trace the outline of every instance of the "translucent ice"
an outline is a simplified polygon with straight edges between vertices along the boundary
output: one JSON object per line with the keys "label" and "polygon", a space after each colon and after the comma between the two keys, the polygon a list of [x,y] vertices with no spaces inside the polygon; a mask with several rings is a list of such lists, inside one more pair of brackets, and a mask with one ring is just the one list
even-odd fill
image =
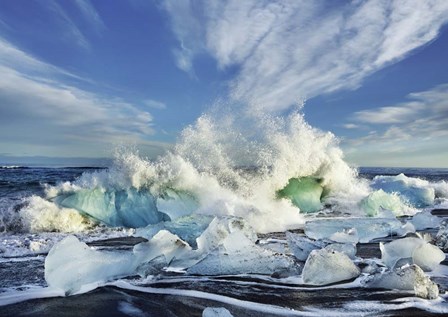
{"label": "translucent ice", "polygon": [[199,203],[195,197],[191,194],[185,191],[176,191],[172,189],[168,188],[164,190],[162,195],[157,200],[157,207],[159,211],[163,212],[169,216],[173,220],[177,218],[182,217],[189,215],[199,208]]}
{"label": "translucent ice", "polygon": [[357,249],[355,244],[347,243],[334,243],[327,245],[324,249],[328,251],[337,251],[345,254],[351,259],[355,259],[356,255]]}
{"label": "translucent ice", "polygon": [[283,274],[289,272],[298,273],[299,268],[295,262],[289,257],[265,249],[258,246],[241,231],[237,231],[230,234],[225,238],[220,246],[212,251],[203,259],[195,265],[187,269],[187,273],[195,275],[223,275],[246,274],[264,274],[268,275],[277,274]]}
{"label": "translucent ice", "polygon": [[158,211],[156,205],[155,198],[147,191],[138,191],[134,189],[122,190],[105,190],[97,188],[92,190],[80,190],[70,194],[66,194],[55,198],[55,202],[64,207],[76,209],[83,214],[87,215],[109,226],[115,227],[120,226],[136,228],[145,226],[169,219],[167,215]]}
{"label": "translucent ice", "polygon": [[311,252],[316,249],[322,249],[326,244],[321,241],[315,241],[299,235],[290,232],[286,232],[286,236],[289,248],[295,257],[301,261],[306,261],[306,260]]}
{"label": "translucent ice", "polygon": [[321,239],[329,239],[336,236],[337,237],[342,233],[348,234],[351,231],[355,230],[359,238],[359,242],[364,243],[368,242],[373,239],[383,237],[394,235],[399,235],[403,234],[403,230],[401,222],[396,219],[384,218],[322,218],[324,219],[319,219],[307,221],[305,225],[305,234],[309,237],[316,240]]}
{"label": "translucent ice", "polygon": [[110,252],[93,250],[84,243],[79,241],[75,236],[69,236],[51,248],[45,261],[45,278],[49,286],[63,289],[68,294],[72,294],[78,292],[85,285],[101,283],[119,277],[127,276],[133,273],[136,267],[135,258],[131,253]]}
{"label": "translucent ice", "polygon": [[368,216],[379,216],[383,209],[391,211],[397,215],[401,215],[410,209],[400,198],[399,196],[394,193],[388,193],[380,189],[371,193],[366,197],[359,203],[361,209],[365,211]]}
{"label": "translucent ice", "polygon": [[244,219],[236,217],[215,217],[211,222],[205,231],[197,239],[197,245],[199,250],[203,252],[208,252],[214,249],[220,245],[229,235],[235,232],[240,232],[248,239],[253,242],[257,241],[257,235],[253,229]]}
{"label": "translucent ice", "polygon": [[376,189],[381,189],[388,193],[399,193],[399,195],[403,197],[412,205],[419,208],[425,207],[433,204],[435,197],[435,191],[428,181],[416,178],[408,177],[403,174],[401,174],[394,176],[376,176],[373,180],[371,186]]}
{"label": "translucent ice", "polygon": [[185,241],[194,248],[198,248],[197,247],[196,239],[206,230],[210,223],[214,218],[213,216],[192,214],[188,216],[177,218],[172,221],[162,222],[155,224],[149,225],[146,227],[137,229],[134,235],[150,239],[161,230],[166,230],[176,235],[180,238]]}
{"label": "translucent ice", "polygon": [[400,239],[386,244],[380,243],[380,248],[382,255],[381,261],[391,268],[395,267],[398,262],[403,263],[403,261],[407,261],[409,263],[414,263],[421,267],[424,271],[432,271],[439,263],[445,259],[444,253],[437,247],[428,243],[423,239],[412,237]]}
{"label": "translucent ice", "polygon": [[174,257],[178,258],[187,257],[191,250],[191,247],[177,236],[173,234],[166,230],[160,230],[150,241],[137,244],[134,248],[134,252],[138,258],[138,262],[149,261],[161,255],[163,255],[168,263],[170,263]]}
{"label": "translucent ice", "polygon": [[307,284],[314,285],[325,285],[339,282],[352,279],[360,275],[360,270],[350,259],[346,254],[336,251],[331,251],[324,249],[319,250],[315,250],[311,252],[306,262],[302,272],[303,281]]}
{"label": "translucent ice", "polygon": [[446,252],[448,251],[448,219],[444,220],[440,223],[440,226],[436,236],[435,241],[436,245]]}
{"label": "translucent ice", "polygon": [[310,212],[314,212],[322,209],[321,197],[323,192],[323,188],[320,180],[312,177],[304,177],[302,178],[291,178],[286,186],[282,189],[277,192],[277,197],[290,199],[295,206],[299,207],[300,211],[307,213]]}
{"label": "translucent ice", "polygon": [[439,290],[436,284],[429,279],[420,267],[414,264],[415,265],[409,265],[386,272],[388,273],[374,275],[373,279],[367,282],[366,286],[374,288],[380,288],[404,290],[413,290],[416,296],[429,299],[433,299],[437,298],[439,294]]}
{"label": "translucent ice", "polygon": [[414,215],[411,221],[414,226],[416,230],[423,230],[429,228],[435,228],[439,227],[441,220],[439,217],[433,215],[428,211],[423,211]]}
{"label": "translucent ice", "polygon": [[414,263],[421,267],[425,271],[431,271],[445,259],[445,254],[437,247],[429,243],[426,243],[416,248],[413,254],[413,259]]}
{"label": "translucent ice", "polygon": [[205,308],[202,314],[202,317],[233,317],[233,316],[227,309],[220,307],[209,307]]}

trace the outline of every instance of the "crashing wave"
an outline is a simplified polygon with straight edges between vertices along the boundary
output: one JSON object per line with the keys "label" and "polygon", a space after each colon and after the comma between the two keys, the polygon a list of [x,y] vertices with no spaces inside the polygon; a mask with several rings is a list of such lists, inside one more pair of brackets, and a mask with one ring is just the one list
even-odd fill
{"label": "crashing wave", "polygon": [[[349,209],[368,193],[368,186],[357,177],[357,173],[344,162],[342,152],[334,135],[310,127],[299,113],[294,113],[286,118],[264,116],[248,123],[230,116],[216,122],[210,114],[200,117],[195,124],[186,128],[174,149],[155,161],[144,160],[137,153],[119,151],[112,166],[108,169],[87,172],[73,182],[67,182],[46,188],[46,199],[60,209],[74,209],[84,216],[109,226],[142,227],[191,215],[226,216],[244,217],[258,232],[281,231],[303,225],[303,218],[301,214],[322,209],[324,205],[332,205],[336,209]],[[249,128],[257,126],[256,134]]]}

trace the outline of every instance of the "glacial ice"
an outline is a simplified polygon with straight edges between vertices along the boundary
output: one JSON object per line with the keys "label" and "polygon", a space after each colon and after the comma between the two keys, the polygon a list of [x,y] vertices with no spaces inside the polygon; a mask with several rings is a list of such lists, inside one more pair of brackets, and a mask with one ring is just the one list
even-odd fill
{"label": "glacial ice", "polygon": [[331,251],[324,249],[313,250],[306,261],[302,272],[302,276],[304,283],[312,285],[325,285],[339,282],[355,278],[360,275],[360,270],[350,259],[346,254],[336,251]]}
{"label": "glacial ice", "polygon": [[82,189],[71,194],[67,194],[56,197],[54,201],[63,207],[76,209],[83,214],[87,215],[109,226],[115,227],[120,226],[135,228],[142,227],[170,219],[167,215],[157,210],[155,198],[148,192],[133,189],[123,190],[104,190],[100,188],[90,190]]}
{"label": "glacial ice", "polygon": [[185,257],[189,254],[192,249],[188,244],[177,236],[173,234],[166,230],[161,230],[155,235],[147,242],[143,242],[138,244],[134,247],[133,251],[138,259],[138,263],[152,260],[157,257],[161,255],[165,256],[165,260],[169,263],[175,258],[181,258]]}
{"label": "glacial ice", "polygon": [[440,226],[435,238],[435,244],[443,250],[443,251],[448,252],[448,219],[444,219],[440,224]]}
{"label": "glacial ice", "polygon": [[160,223],[148,225],[147,227],[137,229],[134,235],[135,236],[143,237],[149,240],[150,239],[161,230],[166,230],[176,235],[183,240],[189,244],[192,248],[197,248],[196,239],[206,230],[210,223],[214,218],[213,216],[192,214],[188,216],[177,218],[172,221],[160,222]]}
{"label": "glacial ice", "polygon": [[195,197],[191,194],[187,192],[183,191],[178,191],[168,188],[163,191],[162,196],[157,198],[156,204],[159,211],[167,214],[170,218],[172,220],[182,217],[188,216],[198,209],[199,203]]}
{"label": "glacial ice", "polygon": [[251,226],[242,218],[236,217],[223,216],[219,217],[216,217],[212,220],[207,228],[196,240],[198,248],[201,252],[207,252],[211,251],[220,245],[230,235],[235,232],[240,232],[249,240],[254,243],[258,239],[257,235]]}
{"label": "glacial ice", "polygon": [[433,187],[431,187],[428,181],[416,178],[408,177],[403,174],[401,174],[394,176],[377,176],[372,180],[371,188],[380,189],[388,193],[399,193],[399,195],[405,198],[409,203],[415,207],[420,208],[426,207],[434,203],[435,195],[435,191]]}
{"label": "glacial ice", "polygon": [[286,186],[282,189],[277,192],[277,197],[290,199],[295,206],[299,207],[300,211],[306,213],[315,212],[322,209],[321,199],[323,192],[323,188],[320,180],[312,177],[304,177],[300,178],[291,178]]}
{"label": "glacial ice", "polygon": [[286,231],[286,235],[288,246],[291,251],[296,258],[301,261],[306,261],[311,251],[325,247],[325,243],[321,241],[314,241],[302,236]]}
{"label": "glacial ice", "polygon": [[112,279],[129,275],[135,271],[136,266],[135,259],[131,254],[127,253],[101,251],[93,250],[84,243],[79,241],[75,236],[68,236],[53,247],[48,254],[45,260],[45,278],[49,286],[62,289],[68,294],[73,294],[81,290],[85,285],[101,283]]}
{"label": "glacial ice", "polygon": [[435,228],[439,227],[441,220],[440,218],[431,214],[430,211],[421,211],[413,216],[411,222],[414,226],[416,230],[423,230],[429,228]]}
{"label": "glacial ice", "polygon": [[403,203],[399,196],[394,193],[388,193],[380,189],[369,194],[367,197],[363,198],[359,204],[360,208],[369,216],[378,216],[385,209],[393,212],[397,215],[401,215],[410,209],[407,205]]}
{"label": "glacial ice", "polygon": [[290,257],[264,249],[258,246],[240,230],[227,235],[220,246],[208,253],[201,261],[187,269],[187,273],[194,275],[224,275],[247,274],[261,274],[265,275],[280,274],[278,275],[298,274],[300,269],[299,265]]}
{"label": "glacial ice", "polygon": [[428,299],[434,299],[438,297],[439,293],[438,286],[427,277],[421,268],[417,265],[413,264],[414,265],[408,265],[394,269],[385,273],[380,273],[376,274],[370,279],[366,281],[366,286],[374,288],[396,289],[401,290],[413,290],[416,296]]}
{"label": "glacial ice", "polygon": [[305,234],[309,237],[316,240],[327,239],[331,239],[331,237],[339,237],[344,233],[343,237],[346,238],[349,233],[355,230],[359,238],[359,242],[364,243],[368,242],[374,239],[394,235],[400,235],[404,234],[401,222],[397,219],[383,218],[321,218],[323,219],[308,220],[305,225]]}
{"label": "glacial ice", "polygon": [[413,237],[409,237],[397,240],[396,240],[386,244],[380,243],[380,248],[382,255],[381,260],[390,268],[394,268],[399,263],[407,262],[410,264],[416,264],[424,270],[429,271],[433,270],[439,263],[445,259],[445,254],[438,248],[422,239]]}
{"label": "glacial ice", "polygon": [[298,260],[302,261],[306,261],[309,255],[313,250],[324,249],[328,251],[337,251],[346,254],[350,259],[354,259],[357,251],[356,244],[348,243],[333,243],[327,240],[325,241],[319,240],[315,241],[310,239],[288,231],[286,234],[287,241],[289,249]]}
{"label": "glacial ice", "polygon": [[209,307],[205,308],[202,314],[202,317],[233,317],[233,315],[226,309],[222,307]]}
{"label": "glacial ice", "polygon": [[346,254],[351,260],[355,259],[357,251],[356,244],[346,243],[332,243],[328,245],[324,248],[324,249],[328,251],[335,251]]}

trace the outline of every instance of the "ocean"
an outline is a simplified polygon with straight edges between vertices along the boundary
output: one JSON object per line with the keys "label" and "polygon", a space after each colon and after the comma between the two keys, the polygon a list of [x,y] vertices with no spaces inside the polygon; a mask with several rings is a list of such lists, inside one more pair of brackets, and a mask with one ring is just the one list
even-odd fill
{"label": "ocean", "polygon": [[198,120],[197,126],[185,129],[180,141],[173,150],[156,160],[148,160],[134,151],[119,150],[110,167],[0,166],[0,316],[405,316],[448,315],[448,263],[445,259],[448,243],[448,169],[398,168],[353,168],[346,164],[333,135],[310,128],[299,115],[286,122],[266,122],[268,134],[246,139],[204,118]]}

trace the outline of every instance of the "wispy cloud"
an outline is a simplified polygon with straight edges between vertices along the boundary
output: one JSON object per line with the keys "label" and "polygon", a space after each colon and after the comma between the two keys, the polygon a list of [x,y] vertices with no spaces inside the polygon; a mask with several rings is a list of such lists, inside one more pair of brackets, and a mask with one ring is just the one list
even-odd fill
{"label": "wispy cloud", "polygon": [[72,150],[78,148],[81,152],[77,154],[81,156],[87,151],[94,151],[99,148],[110,148],[113,144],[124,143],[129,143],[161,147],[163,143],[155,143],[150,140],[150,136],[154,134],[152,114],[120,99],[102,95],[76,87],[61,79],[60,75],[75,76],[61,69],[45,63],[15,47],[4,39],[0,39],[0,73],[0,134],[2,138],[2,148],[8,148],[12,144],[11,148],[19,148],[25,145],[35,148],[45,147],[47,152],[49,147],[73,146]]}
{"label": "wispy cloud", "polygon": [[7,67],[11,67],[20,72],[26,73],[29,76],[39,76],[43,81],[45,77],[52,76],[64,76],[87,82],[91,82],[91,81],[53,65],[42,61],[23,51],[9,42],[0,37],[0,65],[3,65]]}
{"label": "wispy cloud", "polygon": [[83,15],[85,20],[86,21],[90,24],[97,33],[97,34],[101,34],[105,29],[106,31],[106,26],[102,19],[95,8],[89,0],[75,0],[74,2],[77,6]]}
{"label": "wispy cloud", "polygon": [[[395,153],[404,160],[408,159],[413,155],[427,158],[430,153],[439,152],[443,149],[448,149],[448,84],[443,84],[425,91],[412,93],[407,96],[408,101],[395,105],[362,111],[355,113],[353,117],[354,122],[366,124],[374,129],[367,135],[356,138],[348,139],[344,141],[348,153],[352,155],[356,154],[363,161],[370,161],[369,156],[373,154],[377,157],[387,153]],[[439,166],[446,166],[446,156],[444,161],[440,160]]]}
{"label": "wispy cloud", "polygon": [[399,123],[406,122],[414,118],[417,113],[424,109],[424,103],[415,101],[417,102],[411,102],[400,104],[396,106],[390,106],[382,107],[375,109],[361,111],[354,113],[354,120],[360,122],[375,124],[386,124]]}
{"label": "wispy cloud", "polygon": [[162,110],[160,109],[166,109],[166,104],[162,102],[156,100],[148,99],[143,102],[144,105],[150,108]]}
{"label": "wispy cloud", "polygon": [[239,72],[230,84],[230,94],[235,100],[247,102],[253,110],[276,111],[288,108],[299,100],[339,90],[358,87],[365,77],[393,62],[401,60],[415,49],[435,39],[442,25],[448,21],[448,2],[443,0],[391,1],[370,0],[347,2],[317,1],[285,1],[251,0],[242,2],[237,0],[223,1],[182,1],[166,0],[165,7],[171,17],[173,30],[180,44],[176,54],[178,67],[191,73],[196,55],[207,53],[215,58],[219,68],[224,69],[230,66],[239,66]]}
{"label": "wispy cloud", "polygon": [[350,123],[346,124],[345,124],[342,126],[346,129],[356,129],[360,127],[356,124]]}
{"label": "wispy cloud", "polygon": [[61,29],[64,33],[67,38],[73,41],[80,47],[87,50],[90,49],[90,44],[87,39],[75,23],[58,3],[59,2],[48,0],[50,1],[43,2],[46,6],[48,10],[50,10],[57,19]]}
{"label": "wispy cloud", "polygon": [[193,64],[192,61],[195,55],[204,49],[204,44],[202,41],[205,35],[201,20],[201,12],[197,11],[200,8],[196,6],[194,2],[189,0],[182,1],[170,0],[164,1],[164,6],[167,11],[171,13],[172,28],[180,43],[179,47],[174,49],[173,54],[176,60],[176,65],[182,70],[194,76]]}

